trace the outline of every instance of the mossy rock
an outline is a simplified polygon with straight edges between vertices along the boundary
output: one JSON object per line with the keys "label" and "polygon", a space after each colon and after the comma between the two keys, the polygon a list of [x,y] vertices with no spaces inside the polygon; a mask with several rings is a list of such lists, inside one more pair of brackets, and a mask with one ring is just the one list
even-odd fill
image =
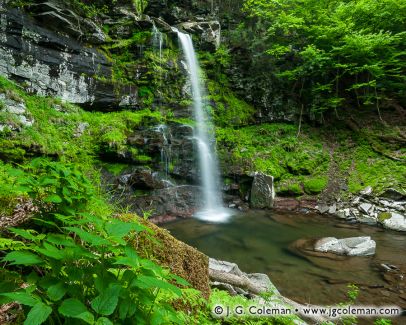
{"label": "mossy rock", "polygon": [[[174,238],[167,230],[160,228],[154,224],[146,220],[136,217],[138,222],[140,222],[152,230],[153,234],[142,232],[138,234],[133,243],[138,253],[144,258],[156,260],[161,266],[169,268],[171,272],[185,279],[196,289],[202,292],[202,294],[206,299],[210,296],[209,273],[208,275],[209,265],[209,258],[198,250]],[[135,215],[124,215],[120,217],[126,220],[135,218]]]}

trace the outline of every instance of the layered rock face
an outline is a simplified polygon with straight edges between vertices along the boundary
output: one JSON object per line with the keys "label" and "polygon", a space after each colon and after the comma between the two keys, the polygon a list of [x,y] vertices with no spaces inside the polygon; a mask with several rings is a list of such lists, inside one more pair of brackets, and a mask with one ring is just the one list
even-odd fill
{"label": "layered rock face", "polygon": [[135,107],[137,100],[137,93],[134,89],[112,82],[111,64],[103,54],[94,47],[99,44],[104,42],[104,35],[96,24],[77,15],[69,9],[66,9],[51,1],[34,5],[30,11],[31,16],[18,9],[2,8],[0,14],[0,74],[23,84],[27,90],[40,95],[58,97],[64,100],[94,109],[110,110],[119,107]]}

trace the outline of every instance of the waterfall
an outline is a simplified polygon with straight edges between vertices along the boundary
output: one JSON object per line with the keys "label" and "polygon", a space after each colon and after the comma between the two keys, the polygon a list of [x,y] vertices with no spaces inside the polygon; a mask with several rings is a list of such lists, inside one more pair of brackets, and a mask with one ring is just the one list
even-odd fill
{"label": "waterfall", "polygon": [[153,24],[152,35],[153,33],[152,40],[152,44],[155,49],[159,50],[159,61],[161,64],[162,60],[162,56],[163,40],[163,35],[155,25],[156,24]]}
{"label": "waterfall", "polygon": [[199,75],[200,69],[193,45],[190,35],[181,32],[174,28],[174,31],[177,32],[188,68],[193,100],[194,117],[196,122],[194,138],[197,144],[200,172],[203,194],[203,205],[200,210],[194,215],[200,219],[213,222],[223,222],[227,220],[230,214],[228,210],[223,207],[219,185],[219,176],[220,176],[217,157],[215,151],[210,144],[214,142],[214,131],[207,115],[204,109],[204,95],[205,91],[201,79]]}

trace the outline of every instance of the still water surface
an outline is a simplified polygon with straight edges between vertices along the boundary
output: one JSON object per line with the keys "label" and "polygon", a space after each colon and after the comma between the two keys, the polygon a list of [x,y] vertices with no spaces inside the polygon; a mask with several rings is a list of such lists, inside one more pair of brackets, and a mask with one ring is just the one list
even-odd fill
{"label": "still water surface", "polygon": [[[228,223],[222,224],[207,223],[194,219],[187,219],[164,225],[174,236],[214,258],[237,263],[242,271],[249,273],[259,272],[268,274],[272,281],[283,295],[303,303],[324,304],[335,304],[346,300],[347,284],[354,283],[361,287],[359,303],[379,305],[391,303],[406,308],[405,301],[399,298],[398,294],[391,293],[378,267],[382,263],[391,264],[406,269],[406,235],[364,225],[350,225],[333,218],[309,214],[298,214],[263,211],[251,211],[233,216]],[[362,236],[371,236],[377,243],[376,256],[366,257],[337,257],[313,256],[298,248],[297,241],[303,239],[315,239],[330,236],[340,238]]]}

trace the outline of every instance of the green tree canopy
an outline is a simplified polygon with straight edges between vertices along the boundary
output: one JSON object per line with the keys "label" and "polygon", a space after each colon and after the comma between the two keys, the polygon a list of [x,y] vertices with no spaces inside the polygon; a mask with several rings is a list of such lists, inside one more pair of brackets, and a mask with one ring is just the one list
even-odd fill
{"label": "green tree canopy", "polygon": [[261,44],[252,42],[252,47],[266,46],[262,53],[270,59],[275,67],[273,78],[287,84],[286,90],[312,113],[349,106],[373,105],[377,108],[395,102],[397,106],[406,104],[406,2],[401,0],[246,0],[244,10],[257,21],[260,31]]}

